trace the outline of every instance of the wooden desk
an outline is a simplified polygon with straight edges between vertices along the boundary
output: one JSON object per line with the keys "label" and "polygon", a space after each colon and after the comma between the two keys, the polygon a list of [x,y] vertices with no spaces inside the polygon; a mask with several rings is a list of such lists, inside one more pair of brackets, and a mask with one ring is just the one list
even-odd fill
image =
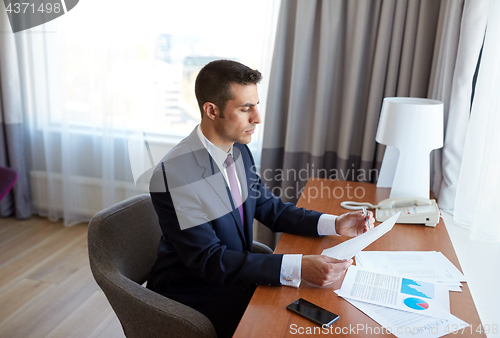
{"label": "wooden desk", "polygon": [[[381,326],[345,300],[337,296],[332,290],[340,289],[343,279],[327,287],[318,287],[303,280],[299,289],[289,287],[259,286],[256,291],[233,337],[255,338],[301,336],[298,334],[292,334],[291,325],[296,323],[296,327],[315,328],[315,324],[287,310],[286,306],[299,298],[303,298],[341,316],[333,327],[347,328],[359,325],[380,331]],[[340,202],[346,200],[378,202],[389,197],[390,189],[385,188],[379,189],[373,184],[315,179],[311,179],[307,184],[297,206],[322,212],[340,215],[348,211],[340,207]],[[434,228],[418,225],[410,225],[398,224],[388,233],[369,246],[364,250],[383,251],[440,251],[461,270],[459,263],[443,221]],[[284,234],[275,251],[276,253],[320,255],[322,251],[347,239],[342,237],[328,236],[321,238],[313,238]],[[472,333],[470,328],[463,333],[459,331],[458,335],[472,337],[485,335],[474,331],[482,326],[468,287],[465,282],[461,293],[450,292],[451,313],[472,326]],[[345,337],[395,337],[391,334],[370,334],[366,331],[361,331],[356,334],[349,333],[341,335]]]}

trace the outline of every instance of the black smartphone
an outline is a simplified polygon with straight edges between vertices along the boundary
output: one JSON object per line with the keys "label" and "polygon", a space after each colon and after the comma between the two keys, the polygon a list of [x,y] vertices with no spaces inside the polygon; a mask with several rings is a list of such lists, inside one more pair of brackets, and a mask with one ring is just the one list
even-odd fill
{"label": "black smartphone", "polygon": [[312,303],[300,298],[287,306],[287,309],[303,317],[308,319],[317,324],[323,327],[327,327],[339,319],[339,316]]}

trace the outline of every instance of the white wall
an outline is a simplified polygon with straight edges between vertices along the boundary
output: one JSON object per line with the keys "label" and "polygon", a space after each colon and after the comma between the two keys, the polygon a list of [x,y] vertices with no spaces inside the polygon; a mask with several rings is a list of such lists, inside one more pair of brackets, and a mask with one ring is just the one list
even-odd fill
{"label": "white wall", "polygon": [[[500,302],[500,243],[492,243],[470,240],[470,231],[467,229],[455,224],[451,215],[442,211],[442,215],[447,229],[454,247],[464,274],[468,281],[468,286],[470,290],[482,323],[485,328],[489,325],[491,331],[492,325],[497,325],[497,333],[490,332],[486,337],[500,337],[500,312],[499,308]],[[493,210],[492,213],[491,222],[498,222],[498,218],[494,216]],[[461,319],[467,321],[465,317]]]}

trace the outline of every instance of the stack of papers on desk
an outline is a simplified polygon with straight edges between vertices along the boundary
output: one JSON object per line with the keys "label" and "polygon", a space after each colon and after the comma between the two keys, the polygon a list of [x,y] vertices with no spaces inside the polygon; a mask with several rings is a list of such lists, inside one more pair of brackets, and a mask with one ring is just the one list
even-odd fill
{"label": "stack of papers on desk", "polygon": [[446,283],[451,291],[461,292],[461,282],[466,282],[465,276],[440,252],[432,251],[369,251],[367,252],[359,252],[356,256],[356,265],[359,267],[364,267],[372,271],[393,275],[427,281]]}
{"label": "stack of papers on desk", "polygon": [[334,291],[339,295],[380,324],[388,331],[399,337],[408,337],[418,335],[428,337],[439,337],[468,326],[465,322],[450,314],[448,284],[429,281],[424,281],[411,278],[377,272],[356,266],[351,266],[346,273],[341,289]]}
{"label": "stack of papers on desk", "polygon": [[440,319],[385,307],[364,302],[351,300],[346,298],[347,301],[356,307],[397,337],[402,338],[417,337],[436,338],[444,336],[451,333],[465,329],[469,324],[452,315],[447,319]]}
{"label": "stack of papers on desk", "polygon": [[427,282],[379,273],[355,266],[351,266],[348,270],[341,288],[335,292],[343,298],[360,301],[404,311],[442,319],[448,319],[450,315],[449,304],[449,294],[446,284]]}

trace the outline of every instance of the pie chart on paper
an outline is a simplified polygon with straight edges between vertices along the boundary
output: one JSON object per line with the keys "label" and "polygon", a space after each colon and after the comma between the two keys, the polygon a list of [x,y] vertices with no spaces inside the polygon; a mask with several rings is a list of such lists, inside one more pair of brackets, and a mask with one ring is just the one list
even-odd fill
{"label": "pie chart on paper", "polygon": [[404,300],[404,304],[410,308],[416,310],[426,310],[429,308],[429,304],[425,301],[421,299],[410,297],[412,298],[407,298]]}

